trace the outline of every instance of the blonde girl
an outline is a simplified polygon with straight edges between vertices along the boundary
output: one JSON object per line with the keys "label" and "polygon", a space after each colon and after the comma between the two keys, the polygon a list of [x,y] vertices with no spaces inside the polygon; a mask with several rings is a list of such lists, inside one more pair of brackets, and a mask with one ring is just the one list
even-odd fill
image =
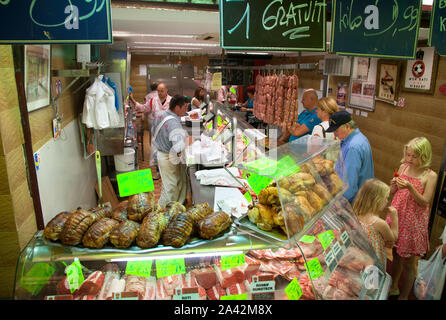
{"label": "blonde girl", "polygon": [[324,132],[328,129],[329,125],[330,116],[334,113],[338,111],[338,106],[335,99],[326,97],[325,97],[318,100],[317,116],[321,121],[321,123],[313,127],[312,135],[333,140],[335,135],[332,133]]}
{"label": "blonde girl", "polygon": [[[392,277],[393,281],[391,286],[390,295],[399,295],[399,300],[407,300],[413,285],[415,277],[415,256],[422,256],[428,251],[429,247],[428,229],[430,206],[435,189],[437,174],[429,168],[432,156],[431,145],[425,137],[417,137],[408,142],[403,149],[403,155],[402,163],[398,171],[398,177],[391,179],[391,194],[393,197],[392,205],[398,211],[399,225],[399,229],[398,240],[395,246],[393,254],[392,271]],[[402,287],[398,287],[401,277]],[[386,221],[390,224],[390,220]]]}
{"label": "blonde girl", "polygon": [[[386,255],[385,248],[392,248],[397,238],[398,232],[398,222],[397,211],[392,207],[388,206],[389,201],[390,189],[388,185],[377,179],[368,179],[362,185],[353,203],[353,210],[359,221],[363,229],[367,235],[372,247],[375,251],[377,256],[385,269],[386,263]],[[392,222],[392,227],[389,226],[384,219],[386,215],[390,215]]]}

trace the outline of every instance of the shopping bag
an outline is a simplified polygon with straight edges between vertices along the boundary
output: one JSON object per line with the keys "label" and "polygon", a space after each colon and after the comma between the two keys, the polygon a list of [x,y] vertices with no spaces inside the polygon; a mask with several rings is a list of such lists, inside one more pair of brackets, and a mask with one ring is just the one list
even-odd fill
{"label": "shopping bag", "polygon": [[429,260],[420,259],[418,263],[418,273],[414,285],[414,293],[418,300],[439,300],[441,296],[445,280],[446,274],[446,267],[445,262],[446,258],[442,258],[441,247],[436,250],[436,251]]}

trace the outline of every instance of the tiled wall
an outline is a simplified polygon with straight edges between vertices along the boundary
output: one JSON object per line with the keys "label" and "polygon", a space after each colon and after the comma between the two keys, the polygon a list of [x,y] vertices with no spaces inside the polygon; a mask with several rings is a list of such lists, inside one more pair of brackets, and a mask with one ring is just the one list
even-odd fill
{"label": "tiled wall", "polygon": [[17,259],[21,250],[37,230],[33,205],[27,180],[23,147],[24,141],[19,108],[11,46],[1,45],[0,50],[0,88],[0,177],[1,181],[0,188],[0,298],[12,298],[14,277]]}

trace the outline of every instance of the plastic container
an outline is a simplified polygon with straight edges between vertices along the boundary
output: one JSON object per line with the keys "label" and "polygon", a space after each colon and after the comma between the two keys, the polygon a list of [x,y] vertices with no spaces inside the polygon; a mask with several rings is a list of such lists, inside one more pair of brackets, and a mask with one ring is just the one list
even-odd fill
{"label": "plastic container", "polygon": [[125,172],[134,170],[135,166],[135,150],[132,148],[124,148],[124,154],[122,154],[114,155],[114,158],[116,171],[123,172]]}

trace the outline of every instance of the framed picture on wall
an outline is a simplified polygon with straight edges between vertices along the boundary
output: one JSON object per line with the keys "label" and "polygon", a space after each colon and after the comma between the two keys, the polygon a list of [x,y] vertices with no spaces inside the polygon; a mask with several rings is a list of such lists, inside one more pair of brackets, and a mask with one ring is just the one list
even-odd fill
{"label": "framed picture on wall", "polygon": [[404,65],[403,84],[401,90],[411,92],[434,94],[435,89],[435,81],[437,73],[438,60],[438,56],[435,52],[435,47],[421,47],[417,48],[416,59],[412,60],[407,60]]}
{"label": "framed picture on wall", "polygon": [[50,56],[51,54],[50,45],[25,45],[24,60],[24,85],[28,111],[30,112],[49,105],[50,103]]}
{"label": "framed picture on wall", "polygon": [[392,103],[398,99],[399,87],[400,83],[399,80],[400,78],[401,62],[396,60],[387,60],[379,59],[377,68],[376,91],[376,98]]}

